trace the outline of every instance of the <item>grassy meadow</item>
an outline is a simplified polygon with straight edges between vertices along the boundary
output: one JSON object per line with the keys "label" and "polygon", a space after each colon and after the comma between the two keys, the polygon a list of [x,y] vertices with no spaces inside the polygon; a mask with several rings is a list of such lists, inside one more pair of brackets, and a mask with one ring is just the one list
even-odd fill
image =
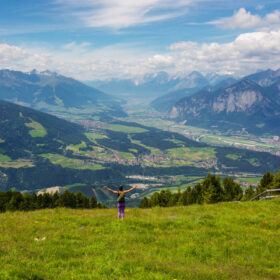
{"label": "grassy meadow", "polygon": [[228,203],[212,205],[195,205],[187,207],[143,209],[127,209],[127,218],[122,221],[116,220],[116,209],[82,210],[56,209],[31,212],[12,212],[0,214],[0,279],[140,279],[202,279],[280,279],[279,259],[280,255],[280,200],[274,201],[238,203]]}
{"label": "grassy meadow", "polygon": [[107,126],[106,125],[106,129],[117,132],[121,132],[131,134],[138,133],[142,133],[147,132],[147,130],[143,128],[139,127],[130,126],[115,124],[111,124]]}
{"label": "grassy meadow", "polygon": [[32,167],[34,166],[32,161],[30,160],[19,159],[17,160],[13,160],[8,156],[0,153],[0,169],[1,167],[6,168],[16,168],[14,169],[21,168],[25,168]]}
{"label": "grassy meadow", "polygon": [[46,158],[52,162],[50,163],[56,164],[54,165],[59,165],[65,168],[79,169],[84,170],[84,169],[91,170],[101,170],[105,168],[102,165],[98,164],[89,164],[85,163],[85,161],[77,159],[71,158],[66,157],[58,154],[42,154],[43,157]]}
{"label": "grassy meadow", "polygon": [[40,137],[45,137],[47,135],[47,131],[46,130],[40,123],[36,122],[33,120],[32,119],[30,123],[26,123],[25,125],[29,128],[30,128],[29,134],[34,138],[38,137],[42,138]]}

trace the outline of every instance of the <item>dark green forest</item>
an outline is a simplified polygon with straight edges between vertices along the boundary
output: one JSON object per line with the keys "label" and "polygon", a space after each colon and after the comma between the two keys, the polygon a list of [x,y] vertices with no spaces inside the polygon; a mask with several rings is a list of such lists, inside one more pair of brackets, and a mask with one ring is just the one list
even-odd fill
{"label": "dark green forest", "polygon": [[181,205],[202,204],[208,204],[233,201],[247,201],[266,190],[267,189],[276,189],[280,188],[280,171],[274,174],[270,172],[265,173],[258,184],[257,188],[250,187],[245,190],[230,177],[221,178],[218,176],[210,174],[199,183],[196,184],[192,187],[188,187],[184,192],[178,191],[177,193],[173,193],[168,190],[163,190],[160,192],[154,192],[150,198],[145,197],[141,200],[140,205],[141,208],[146,208],[158,206],[163,207],[168,207]]}
{"label": "dark green forest", "polygon": [[21,210],[19,211],[26,211],[42,209],[62,207],[66,208],[79,209],[105,208],[102,204],[98,202],[94,196],[90,197],[85,196],[81,193],[74,193],[66,191],[62,194],[57,193],[51,194],[47,193],[36,195],[35,193],[31,194],[11,191],[6,192],[0,192],[0,212]]}
{"label": "dark green forest", "polygon": [[[210,174],[201,181],[192,187],[190,185],[183,193],[179,190],[175,194],[168,190],[153,193],[150,198],[144,197],[140,203],[140,208],[148,208],[157,206],[161,207],[184,206],[195,204],[210,204],[222,202],[234,202],[247,201],[266,190],[280,188],[280,171],[274,174],[269,172],[265,173],[258,184],[257,188],[249,187],[244,190],[241,186],[230,177],[222,178],[218,176]],[[98,201],[95,196],[88,197],[79,192],[74,193],[66,190],[63,194],[56,193],[52,194],[46,193],[37,195],[36,193],[24,193],[13,191],[8,191],[6,192],[0,192],[0,212],[21,210],[19,211],[26,211],[50,208],[54,208],[61,207],[77,209],[105,208],[105,206]]]}

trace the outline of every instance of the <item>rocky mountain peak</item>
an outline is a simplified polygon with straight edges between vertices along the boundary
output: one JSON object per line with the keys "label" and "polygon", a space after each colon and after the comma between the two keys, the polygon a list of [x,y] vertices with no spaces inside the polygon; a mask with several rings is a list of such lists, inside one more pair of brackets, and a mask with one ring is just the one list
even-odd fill
{"label": "rocky mountain peak", "polygon": [[177,102],[170,112],[170,116],[181,121],[187,121],[189,124],[201,126],[210,126],[214,125],[229,129],[233,127],[244,128],[254,132],[258,131],[267,132],[275,131],[280,134],[279,123],[280,110],[279,108],[280,100],[280,80],[278,75],[280,71],[267,70],[259,73],[248,76],[237,82],[232,85],[227,85],[216,90],[205,88],[188,97],[186,97]]}

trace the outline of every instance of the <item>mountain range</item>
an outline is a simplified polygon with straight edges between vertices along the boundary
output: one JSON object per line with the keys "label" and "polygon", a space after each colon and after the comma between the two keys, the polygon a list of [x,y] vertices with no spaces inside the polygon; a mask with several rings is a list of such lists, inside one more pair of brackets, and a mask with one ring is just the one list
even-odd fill
{"label": "mountain range", "polygon": [[95,81],[96,88],[70,78],[48,71],[39,72],[35,70],[26,73],[25,72],[7,70],[0,70],[0,99],[30,107],[61,116],[68,114],[72,118],[76,110],[78,115],[87,114],[88,118],[93,116],[106,120],[125,115],[121,105],[126,101],[121,99],[126,94],[133,96],[141,96],[145,99],[156,97],[151,104],[157,111],[168,112],[171,117],[179,121],[183,121],[193,125],[209,128],[217,128],[223,130],[246,130],[250,132],[259,134],[266,133],[279,134],[278,123],[279,119],[280,89],[280,70],[270,70],[261,71],[238,80],[232,77],[213,74],[204,75],[198,72],[193,72],[189,74],[178,73],[174,75],[170,75],[163,71],[153,74],[149,74],[138,80],[123,80]]}
{"label": "mountain range", "polygon": [[209,84],[215,84],[226,78],[223,76],[213,74],[209,75],[204,75],[196,71],[189,74],[179,73],[175,75],[171,75],[164,71],[161,71],[156,73],[144,75],[142,78],[136,79],[112,79],[100,81],[98,80],[94,80],[87,83],[105,92],[109,92],[111,94],[120,96],[124,95],[125,96],[136,96],[139,98],[145,98],[153,99],[158,98],[172,92],[173,93],[180,92],[182,93],[178,93],[181,98],[188,95],[187,91],[184,96],[183,91],[188,90],[199,89]]}
{"label": "mountain range", "polygon": [[[33,109],[4,101],[0,101],[0,190],[15,188],[19,190],[34,190],[54,186],[63,186],[73,191],[77,190],[92,195],[93,191],[98,194],[102,201],[106,201],[109,197],[102,191],[101,184],[135,183],[135,179],[130,179],[129,176],[137,176],[141,181],[142,176],[155,176],[166,183],[171,176],[204,176],[209,172],[219,172],[223,173],[234,172],[258,172],[262,173],[268,170],[276,170],[280,163],[280,158],[271,154],[256,152],[229,147],[216,147],[190,140],[179,134],[140,125],[136,123],[113,121],[95,129],[87,129],[79,125]],[[152,180],[143,179],[145,183],[156,183]]]}
{"label": "mountain range", "polygon": [[182,98],[190,95],[194,93],[200,89],[206,86],[211,82],[207,80],[205,76],[198,72],[193,72],[188,75],[183,77],[179,75],[175,82],[177,82],[175,86],[171,88],[169,88],[167,93],[160,96],[151,102],[151,106],[157,110],[163,112],[169,111],[172,106],[173,105]]}
{"label": "mountain range", "polygon": [[112,115],[116,115],[123,114],[119,100],[96,89],[88,86],[76,80],[48,71],[39,72],[35,70],[26,73],[18,71],[6,70],[0,70],[0,99],[27,106],[48,112],[65,110],[69,110],[72,108],[78,108],[81,110],[86,108],[91,110],[90,113],[100,113],[105,111]]}
{"label": "mountain range", "polygon": [[217,128],[224,131],[233,130],[245,130],[251,133],[260,134],[266,133],[280,135],[280,71],[267,70],[251,75],[247,76],[231,85],[226,85],[218,88],[206,87],[196,92],[191,95],[180,100],[174,105],[170,111],[170,116],[180,121],[183,121],[191,125],[209,128]]}
{"label": "mountain range", "polygon": [[143,77],[139,79],[112,79],[100,81],[101,80],[95,80],[87,83],[105,92],[109,92],[113,95],[122,96],[135,96],[145,98],[154,98],[168,91],[172,88],[176,86],[178,82],[178,78],[170,76],[167,72],[162,71],[154,74],[148,74]]}

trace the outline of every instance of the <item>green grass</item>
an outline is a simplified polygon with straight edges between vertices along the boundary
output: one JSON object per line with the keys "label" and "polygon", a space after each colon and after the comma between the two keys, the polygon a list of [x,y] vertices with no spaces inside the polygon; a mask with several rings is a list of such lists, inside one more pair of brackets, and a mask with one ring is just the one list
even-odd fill
{"label": "green grass", "polygon": [[241,156],[237,154],[228,154],[227,153],[226,158],[233,160],[237,160],[241,159]]}
{"label": "green grass", "polygon": [[179,148],[175,148],[167,150],[168,155],[169,155],[174,158],[183,159],[181,160],[198,161],[210,159],[215,159],[216,157],[216,153],[214,148],[194,148],[183,147]]}
{"label": "green grass", "polygon": [[249,178],[251,177],[244,178],[246,177],[242,177],[237,179],[241,182],[244,182],[256,184],[259,183],[262,177],[253,177]]}
{"label": "green grass", "polygon": [[80,149],[87,148],[87,144],[83,141],[79,144],[75,144],[77,145],[71,144],[73,145],[68,145],[66,148],[66,150],[69,150],[73,152],[78,153],[80,152]]}
{"label": "green grass", "polygon": [[123,221],[116,220],[116,209],[100,210],[72,210],[60,209],[29,212],[4,213],[0,215],[0,261],[1,265],[0,279],[90,279],[115,280],[184,279],[202,280],[209,279],[246,279],[259,280],[280,278],[279,256],[280,248],[279,236],[280,232],[280,201],[267,201],[265,202],[227,203],[216,205],[195,206],[164,209],[158,208],[145,210],[137,209],[127,209],[127,218]]}
{"label": "green grass", "polygon": [[156,155],[161,154],[161,150],[153,147],[148,146],[142,143],[140,140],[130,139],[132,141],[130,142],[139,146],[141,146],[145,148],[151,152],[151,154],[152,154]]}
{"label": "green grass", "polygon": [[258,159],[254,158],[251,158],[247,160],[252,166],[257,167],[261,165],[261,164]]}
{"label": "green grass", "polygon": [[34,167],[34,165],[33,161],[29,160],[19,159],[17,160],[4,162],[0,162],[0,167],[3,168],[11,168],[16,169],[25,168],[29,168]]}
{"label": "green grass", "polygon": [[106,129],[118,132],[128,133],[129,134],[142,133],[147,132],[147,130],[143,128],[139,127],[127,126],[123,125],[111,124],[107,126]]}
{"label": "green grass", "polygon": [[135,158],[135,157],[132,153],[124,152],[118,152],[119,156],[124,159],[129,160],[134,160]]}
{"label": "green grass", "polygon": [[90,164],[86,163],[82,160],[67,157],[57,154],[42,154],[41,156],[46,158],[52,163],[56,165],[59,165],[65,168],[78,169],[82,169],[95,170],[93,171],[100,170],[104,169],[106,168],[99,164]]}
{"label": "green grass", "polygon": [[85,133],[85,134],[88,139],[94,143],[96,143],[96,140],[109,138],[104,134],[100,133],[96,133],[88,132],[89,133]]}
{"label": "green grass", "polygon": [[[155,127],[166,131],[170,131],[175,132],[181,134],[185,134],[186,131],[193,136],[200,139],[200,141],[208,144],[220,146],[227,146],[232,147],[233,145],[239,147],[243,147],[255,151],[257,147],[257,149],[262,151],[264,150],[268,152],[275,152],[279,151],[279,143],[271,143],[270,141],[257,139],[256,137],[252,138],[252,136],[225,136],[213,134],[212,130],[208,130],[190,126],[179,124],[169,120],[163,119],[159,117],[150,117],[146,113],[142,114],[130,115],[129,117],[121,119],[124,121],[134,122],[150,127]],[[267,135],[267,137],[271,138],[271,135]],[[262,124],[259,125],[262,126]]]}
{"label": "green grass", "polygon": [[[68,145],[65,150],[69,150],[77,154],[78,154],[89,157],[95,158],[104,159],[104,160],[110,158],[115,154],[116,154],[121,158],[125,160],[134,160],[135,156],[131,153],[126,152],[122,152],[111,149],[107,149],[102,147],[96,146],[92,146],[86,151],[82,150],[83,148],[87,148],[87,144],[84,142],[79,143],[81,144],[73,145]],[[107,136],[102,134],[99,134],[87,133],[87,137],[93,142],[97,140],[98,139],[103,139],[107,138]]]}
{"label": "green grass", "polygon": [[258,141],[245,138],[246,137],[231,136],[211,135],[209,133],[209,135],[202,136],[200,140],[205,143],[210,144],[221,146],[230,146],[235,145],[242,147],[246,147],[251,149],[253,148],[255,149],[256,147],[264,149],[279,149],[278,145],[265,143]]}
{"label": "green grass", "polygon": [[29,128],[30,128],[29,134],[34,138],[41,138],[46,136],[47,134],[47,132],[45,128],[39,123],[31,119],[31,122],[24,124]]}
{"label": "green grass", "polygon": [[30,160],[21,159],[13,160],[8,156],[0,153],[0,167],[3,168],[12,168],[16,169],[21,168],[29,168],[34,166],[33,162]]}
{"label": "green grass", "polygon": [[105,161],[112,157],[113,155],[111,150],[101,147],[97,146],[93,146],[92,148],[91,146],[91,151],[89,151],[85,152],[85,155],[89,157],[96,157]]}
{"label": "green grass", "polygon": [[8,156],[0,153],[0,163],[3,162],[11,161],[11,158]]}

